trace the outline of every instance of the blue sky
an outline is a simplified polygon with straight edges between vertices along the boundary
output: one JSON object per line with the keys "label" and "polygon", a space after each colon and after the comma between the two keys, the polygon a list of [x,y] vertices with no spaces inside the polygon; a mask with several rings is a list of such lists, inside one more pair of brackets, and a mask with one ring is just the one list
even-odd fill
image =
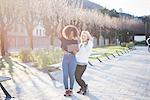
{"label": "blue sky", "polygon": [[116,9],[119,13],[119,8],[122,8],[122,12],[131,14],[137,16],[150,15],[150,0],[89,0],[91,1],[99,4],[103,6],[104,7],[105,7],[109,9],[114,9],[112,8]]}

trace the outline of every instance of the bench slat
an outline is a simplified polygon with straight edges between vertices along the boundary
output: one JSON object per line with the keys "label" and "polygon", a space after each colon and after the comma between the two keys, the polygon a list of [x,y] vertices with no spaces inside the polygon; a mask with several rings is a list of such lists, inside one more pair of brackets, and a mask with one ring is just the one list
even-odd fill
{"label": "bench slat", "polygon": [[5,82],[3,81],[11,80],[11,78],[10,77],[0,76],[0,82]]}

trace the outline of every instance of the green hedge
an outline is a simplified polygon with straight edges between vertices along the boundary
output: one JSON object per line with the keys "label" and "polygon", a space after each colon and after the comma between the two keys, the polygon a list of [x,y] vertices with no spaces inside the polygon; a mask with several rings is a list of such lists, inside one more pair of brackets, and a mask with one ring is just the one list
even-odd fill
{"label": "green hedge", "polygon": [[48,50],[44,49],[46,50],[38,50],[32,53],[33,58],[33,62],[35,62],[39,68],[40,67],[46,66],[51,64],[55,64],[60,62],[62,57],[62,51],[58,49],[53,51],[54,50]]}
{"label": "green hedge", "polygon": [[126,44],[126,48],[127,46],[130,50],[131,49],[136,45],[132,42],[130,42]]}
{"label": "green hedge", "polygon": [[134,47],[136,45],[132,42],[128,42],[130,43],[121,43],[121,46],[124,47],[130,48],[130,49]]}
{"label": "green hedge", "polygon": [[56,49],[54,50],[50,49],[52,50],[48,49],[44,49],[36,50],[32,51],[31,49],[21,49],[20,54],[19,52],[19,56],[21,60],[21,61],[26,62],[33,62],[34,66],[41,67],[46,67],[47,65],[59,63],[61,61],[62,57],[62,53],[61,49]]}
{"label": "green hedge", "polygon": [[122,48],[123,47],[127,47],[126,46],[127,43],[123,42],[125,43],[121,43]]}
{"label": "green hedge", "polygon": [[18,55],[19,59],[21,59],[22,62],[31,62],[32,60],[32,55],[31,54],[32,50],[29,48],[24,48],[20,50],[19,53],[19,57]]}
{"label": "green hedge", "polygon": [[135,45],[141,46],[145,46],[146,45],[146,41],[145,40],[143,41],[135,41]]}

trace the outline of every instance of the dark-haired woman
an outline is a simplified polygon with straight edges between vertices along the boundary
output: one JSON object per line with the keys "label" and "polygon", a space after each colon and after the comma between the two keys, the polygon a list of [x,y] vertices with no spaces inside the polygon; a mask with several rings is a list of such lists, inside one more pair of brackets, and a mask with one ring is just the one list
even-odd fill
{"label": "dark-haired woman", "polygon": [[[62,62],[63,76],[63,80],[65,89],[65,93],[64,96],[71,96],[73,93],[74,80],[74,76],[76,68],[77,63],[76,56],[75,56],[78,51],[79,47],[78,49],[78,37],[79,33],[77,28],[76,27],[72,25],[69,25],[65,27],[62,32],[61,45],[61,47],[64,52],[63,60]],[[70,84],[70,85],[68,84],[69,82]]]}

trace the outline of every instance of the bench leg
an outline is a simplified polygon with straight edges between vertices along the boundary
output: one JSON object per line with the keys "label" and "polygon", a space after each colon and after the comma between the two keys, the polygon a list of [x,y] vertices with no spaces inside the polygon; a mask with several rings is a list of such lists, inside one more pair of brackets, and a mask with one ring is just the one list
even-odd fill
{"label": "bench leg", "polygon": [[6,98],[13,98],[11,96],[3,86],[0,82],[0,86],[6,96]]}

